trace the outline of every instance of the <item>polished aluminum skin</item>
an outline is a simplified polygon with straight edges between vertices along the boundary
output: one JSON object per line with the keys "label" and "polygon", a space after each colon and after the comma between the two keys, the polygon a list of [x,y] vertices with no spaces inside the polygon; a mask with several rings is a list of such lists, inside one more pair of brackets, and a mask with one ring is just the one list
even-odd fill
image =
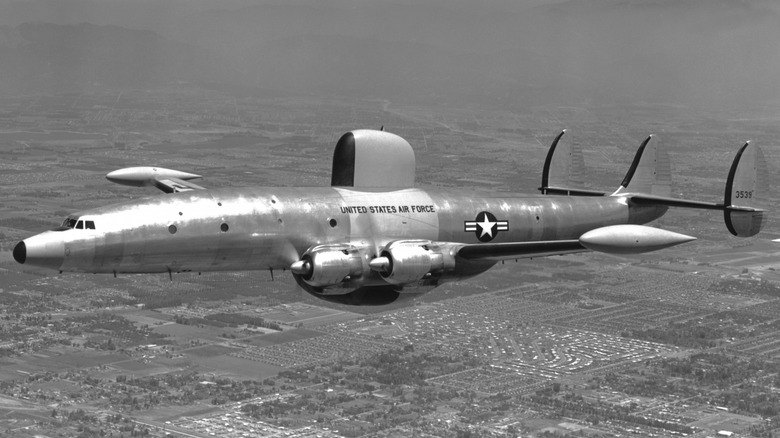
{"label": "polished aluminum skin", "polygon": [[[764,221],[760,210],[751,207],[704,203],[667,198],[668,172],[653,170],[668,165],[647,138],[619,190],[611,195],[579,190],[584,196],[548,196],[411,188],[409,166],[415,166],[411,148],[402,138],[379,131],[356,130],[340,139],[334,159],[334,181],[342,187],[290,188],[271,187],[209,190],[189,182],[199,175],[159,168],[129,168],[109,173],[110,181],[133,186],[153,186],[168,193],[70,214],[61,227],[24,239],[13,252],[17,262],[67,272],[108,273],[159,273],[252,270],[291,270],[299,285],[318,297],[351,304],[382,304],[396,300],[402,291],[425,289],[483,272],[500,260],[561,254],[590,250],[626,254],[650,251],[694,240],[689,236],[640,225],[661,217],[669,206],[717,209],[745,216],[733,226],[740,235],[756,234]],[[726,189],[741,194],[755,190],[754,162],[739,166],[740,152],[732,168]],[[563,133],[554,140],[544,171],[542,192],[572,192],[567,188],[550,186],[566,184],[566,178],[550,169],[561,168],[580,174],[574,167],[556,165],[555,149]],[[384,179],[386,188],[379,188],[382,175],[395,169],[403,170]],[[630,182],[635,172],[643,176],[640,183]],[[372,153],[380,150],[381,160],[372,160]],[[396,152],[386,154],[390,143]],[[760,155],[750,151],[751,160]]]}
{"label": "polished aluminum skin", "polygon": [[[336,243],[368,248],[372,257],[391,241],[412,239],[471,244],[480,244],[480,238],[492,237],[492,243],[540,240],[578,239],[586,231],[612,224],[645,223],[661,216],[666,207],[629,208],[621,197],[581,198],[527,196],[486,198],[485,194],[441,191],[433,194],[419,188],[380,193],[356,191],[338,188],[257,188],[182,192],[113,205],[76,213],[70,217],[94,222],[95,229],[60,228],[26,239],[26,263],[68,272],[121,273],[287,269],[311,246]],[[508,231],[495,231],[491,223],[479,223],[476,232],[466,231],[463,223],[480,220],[478,212],[493,212],[498,218],[509,222]]]}

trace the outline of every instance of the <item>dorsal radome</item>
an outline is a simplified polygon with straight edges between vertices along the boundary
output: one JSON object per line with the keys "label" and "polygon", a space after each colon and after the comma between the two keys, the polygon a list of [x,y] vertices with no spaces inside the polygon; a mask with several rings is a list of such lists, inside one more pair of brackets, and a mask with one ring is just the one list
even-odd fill
{"label": "dorsal radome", "polygon": [[415,177],[415,156],[412,147],[406,140],[399,136],[388,132],[364,129],[352,131],[345,134],[339,139],[334,150],[331,186],[338,187],[377,188],[393,188],[397,189],[414,187]]}

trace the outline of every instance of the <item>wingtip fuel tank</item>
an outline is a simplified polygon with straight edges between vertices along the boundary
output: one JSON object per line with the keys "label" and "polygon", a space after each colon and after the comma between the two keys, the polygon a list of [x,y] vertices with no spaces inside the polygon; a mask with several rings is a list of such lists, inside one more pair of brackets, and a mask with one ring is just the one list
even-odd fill
{"label": "wingtip fuel tank", "polygon": [[203,176],[186,172],[158,167],[131,167],[121,169],[108,173],[105,178],[110,181],[119,184],[138,187],[152,185],[150,182],[160,178],[173,178],[183,180],[199,179]]}
{"label": "wingtip fuel tank", "polygon": [[580,243],[585,247],[594,251],[615,254],[635,254],[653,251],[696,240],[694,237],[674,232],[647,226],[630,225],[615,225],[598,228],[587,232],[579,238]]}

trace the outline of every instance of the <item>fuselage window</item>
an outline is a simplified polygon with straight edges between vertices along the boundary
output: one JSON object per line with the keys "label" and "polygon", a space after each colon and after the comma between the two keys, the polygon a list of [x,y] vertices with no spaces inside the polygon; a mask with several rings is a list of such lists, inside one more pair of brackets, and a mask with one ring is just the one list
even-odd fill
{"label": "fuselage window", "polygon": [[90,229],[94,230],[95,229],[95,225],[94,221],[86,220],[85,223],[85,227],[86,229]]}

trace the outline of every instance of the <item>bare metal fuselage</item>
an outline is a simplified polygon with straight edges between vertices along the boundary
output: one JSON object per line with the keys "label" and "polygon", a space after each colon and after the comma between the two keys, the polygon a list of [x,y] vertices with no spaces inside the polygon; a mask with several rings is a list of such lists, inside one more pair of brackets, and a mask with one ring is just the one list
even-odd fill
{"label": "bare metal fuselage", "polygon": [[169,193],[80,212],[67,218],[62,227],[24,239],[13,249],[13,259],[22,264],[72,272],[103,273],[138,273],[261,270],[290,270],[297,283],[306,291],[322,299],[347,304],[386,304],[399,299],[402,293],[423,291],[445,282],[482,273],[498,261],[592,250],[620,254],[631,254],[662,249],[696,239],[690,236],[641,225],[662,216],[670,206],[724,211],[725,223],[732,234],[745,237],[758,234],[763,223],[763,210],[753,207],[752,198],[762,185],[759,175],[764,160],[760,149],[744,144],[731,164],[723,204],[671,198],[669,160],[650,135],[641,145],[620,187],[611,194],[570,188],[582,165],[572,147],[560,147],[561,132],[553,142],[544,165],[541,192],[578,196],[542,196],[410,188],[414,186],[414,155],[410,144],[398,136],[381,131],[357,130],[344,134],[335,147],[331,188],[253,188],[208,190],[189,181],[200,175],[163,168],[141,167],[120,169],[106,175],[110,181],[131,186],[152,186]]}
{"label": "bare metal fuselage", "polygon": [[[666,207],[629,207],[622,197],[546,197],[530,195],[465,193],[461,191],[409,189],[390,191],[364,191],[329,188],[255,188],[194,191],[151,197],[81,212],[73,216],[94,222],[95,229],[72,229],[48,232],[35,237],[62,243],[61,263],[58,267],[56,253],[50,267],[62,271],[104,273],[130,273],[286,269],[312,246],[331,243],[347,243],[364,249],[367,257],[375,257],[388,242],[412,239],[479,244],[481,228],[470,229],[466,223],[479,220],[479,212],[489,212],[507,225],[490,233],[491,243],[576,239],[588,230],[614,224],[642,224],[661,217]],[[474,275],[492,265],[482,262],[454,271],[451,276]],[[27,246],[37,245],[41,242],[30,241]],[[375,282],[366,277],[364,284]],[[55,253],[61,248],[48,248]]]}

